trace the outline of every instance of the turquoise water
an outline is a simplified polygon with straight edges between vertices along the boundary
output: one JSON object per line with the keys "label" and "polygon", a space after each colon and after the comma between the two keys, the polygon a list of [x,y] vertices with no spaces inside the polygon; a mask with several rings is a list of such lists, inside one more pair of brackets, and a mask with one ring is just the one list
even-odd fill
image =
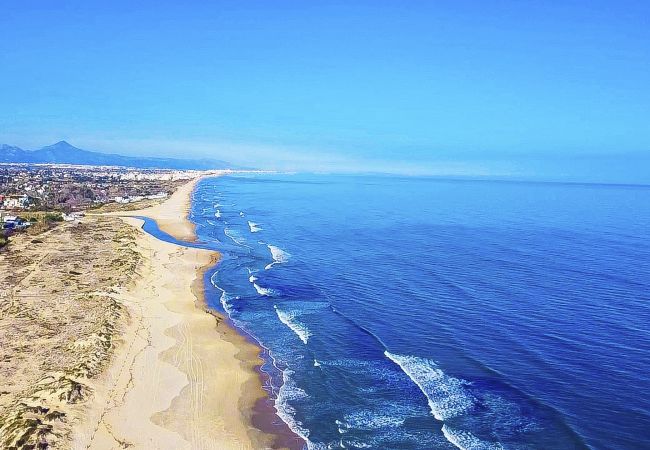
{"label": "turquoise water", "polygon": [[648,187],[463,181],[417,178],[310,175],[256,175],[206,179],[195,191],[191,216],[203,245],[219,249],[225,257],[210,276],[209,303],[225,312],[237,326],[250,333],[268,352],[263,370],[270,374],[269,389],[281,418],[313,448],[442,449],[631,449],[648,448],[650,437],[650,325],[650,191]]}

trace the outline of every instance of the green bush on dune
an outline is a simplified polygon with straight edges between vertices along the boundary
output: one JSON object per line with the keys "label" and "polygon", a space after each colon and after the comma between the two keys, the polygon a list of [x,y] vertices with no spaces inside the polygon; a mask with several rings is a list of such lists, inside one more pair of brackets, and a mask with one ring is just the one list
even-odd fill
{"label": "green bush on dune", "polygon": [[63,217],[62,214],[58,213],[46,213],[43,220],[51,222],[56,222],[63,221]]}

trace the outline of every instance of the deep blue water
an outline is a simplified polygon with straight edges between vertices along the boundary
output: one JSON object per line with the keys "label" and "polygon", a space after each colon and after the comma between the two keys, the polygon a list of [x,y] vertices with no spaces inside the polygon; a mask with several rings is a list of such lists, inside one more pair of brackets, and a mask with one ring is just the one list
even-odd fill
{"label": "deep blue water", "polygon": [[260,342],[271,354],[263,369],[271,375],[270,390],[282,418],[314,448],[441,449],[637,449],[650,447],[650,191],[649,187],[454,181],[420,178],[283,175],[255,175],[207,179],[198,185],[191,212],[201,241],[223,252],[224,258],[209,279],[215,288],[207,300]]}

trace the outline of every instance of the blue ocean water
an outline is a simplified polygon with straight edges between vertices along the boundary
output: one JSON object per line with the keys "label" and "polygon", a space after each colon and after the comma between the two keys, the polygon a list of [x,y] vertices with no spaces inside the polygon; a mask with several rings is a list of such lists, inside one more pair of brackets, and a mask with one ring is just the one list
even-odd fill
{"label": "blue ocean water", "polygon": [[272,175],[214,177],[201,182],[196,190],[191,214],[201,241],[223,252],[223,259],[209,277],[213,287],[207,300],[269,351],[264,369],[271,377],[268,387],[281,418],[313,448],[435,449],[633,449],[650,448],[650,187],[473,181],[372,176]]}

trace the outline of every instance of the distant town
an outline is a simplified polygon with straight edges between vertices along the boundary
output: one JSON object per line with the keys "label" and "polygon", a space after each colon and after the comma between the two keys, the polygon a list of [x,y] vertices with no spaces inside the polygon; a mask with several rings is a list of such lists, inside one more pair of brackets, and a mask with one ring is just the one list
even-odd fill
{"label": "distant town", "polygon": [[52,222],[78,220],[86,210],[99,208],[112,203],[121,204],[164,199],[169,195],[181,184],[205,171],[192,170],[140,169],[110,166],[98,166],[54,164],[0,163],[0,246],[6,242],[9,235],[15,232],[24,230],[45,220]]}
{"label": "distant town", "polygon": [[199,172],[193,171],[149,169],[131,169],[127,168],[63,165],[0,164],[0,209],[16,211],[27,210],[54,210],[66,212],[82,210],[94,206],[112,202],[125,203],[150,198],[164,197],[180,183],[197,176]]}

